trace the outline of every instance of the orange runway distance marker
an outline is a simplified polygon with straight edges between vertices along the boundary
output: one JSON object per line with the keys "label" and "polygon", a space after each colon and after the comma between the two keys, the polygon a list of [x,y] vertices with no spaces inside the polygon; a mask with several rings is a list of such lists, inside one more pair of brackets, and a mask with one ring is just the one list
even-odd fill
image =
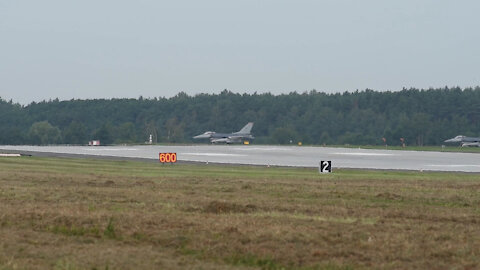
{"label": "orange runway distance marker", "polygon": [[159,153],[159,161],[162,163],[176,163],[177,161],[177,154],[175,153]]}

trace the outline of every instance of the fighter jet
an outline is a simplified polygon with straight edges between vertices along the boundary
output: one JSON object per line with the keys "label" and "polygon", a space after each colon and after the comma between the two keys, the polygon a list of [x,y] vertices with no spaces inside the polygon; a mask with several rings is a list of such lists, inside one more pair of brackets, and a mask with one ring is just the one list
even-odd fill
{"label": "fighter jet", "polygon": [[445,142],[449,143],[453,143],[460,142],[462,147],[475,146],[480,147],[480,138],[472,137],[468,137],[461,135],[459,135],[451,139],[445,140]]}
{"label": "fighter jet", "polygon": [[217,133],[212,131],[208,131],[200,135],[195,136],[192,138],[197,139],[210,139],[211,144],[212,143],[224,143],[228,144],[235,143],[241,143],[244,141],[248,141],[254,139],[254,138],[250,133],[254,123],[252,122],[248,122],[240,131],[232,133]]}

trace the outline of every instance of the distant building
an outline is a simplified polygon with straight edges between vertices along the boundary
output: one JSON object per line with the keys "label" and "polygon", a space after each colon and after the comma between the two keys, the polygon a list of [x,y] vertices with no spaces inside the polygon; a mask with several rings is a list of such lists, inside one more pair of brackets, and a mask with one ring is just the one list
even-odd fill
{"label": "distant building", "polygon": [[100,146],[100,140],[93,140],[88,142],[90,143],[87,145],[92,146]]}

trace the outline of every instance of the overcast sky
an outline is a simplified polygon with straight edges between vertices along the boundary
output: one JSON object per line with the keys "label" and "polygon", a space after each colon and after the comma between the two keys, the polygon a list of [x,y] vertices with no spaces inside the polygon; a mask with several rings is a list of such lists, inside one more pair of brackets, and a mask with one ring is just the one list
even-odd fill
{"label": "overcast sky", "polygon": [[399,90],[403,87],[421,88],[451,86],[466,87],[480,85],[480,1],[405,0],[401,1],[369,0],[298,0],[294,1],[274,0],[181,0],[171,1],[149,0],[88,0],[76,1],[54,0],[0,0],[0,97],[25,104],[46,99],[137,97],[171,97],[182,91],[192,94],[201,93],[218,93],[224,89],[242,93],[264,92],[281,93],[310,91],[341,92],[369,88],[377,90]]}

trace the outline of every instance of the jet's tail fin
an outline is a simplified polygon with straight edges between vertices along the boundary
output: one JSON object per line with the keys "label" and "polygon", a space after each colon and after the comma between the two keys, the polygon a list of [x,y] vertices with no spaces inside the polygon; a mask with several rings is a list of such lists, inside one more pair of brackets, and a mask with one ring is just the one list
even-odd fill
{"label": "jet's tail fin", "polygon": [[236,132],[236,134],[248,134],[250,133],[254,123],[252,122],[250,122],[246,124],[240,131]]}

